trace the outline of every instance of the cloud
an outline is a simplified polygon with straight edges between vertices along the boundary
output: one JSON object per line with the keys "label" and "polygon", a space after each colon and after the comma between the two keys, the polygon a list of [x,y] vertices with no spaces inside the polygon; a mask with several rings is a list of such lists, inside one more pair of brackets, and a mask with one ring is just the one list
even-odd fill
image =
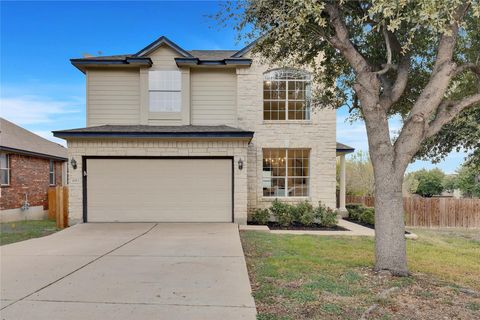
{"label": "cloud", "polygon": [[57,120],[59,115],[65,115],[79,113],[84,104],[84,99],[72,97],[74,98],[60,100],[47,97],[32,95],[24,95],[26,96],[6,97],[2,97],[0,100],[0,115],[8,120],[20,125],[51,123]]}

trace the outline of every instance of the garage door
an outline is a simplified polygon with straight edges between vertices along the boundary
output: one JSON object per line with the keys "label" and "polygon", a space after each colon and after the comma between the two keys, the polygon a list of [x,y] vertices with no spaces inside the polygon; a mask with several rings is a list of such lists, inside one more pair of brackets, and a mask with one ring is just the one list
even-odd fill
{"label": "garage door", "polygon": [[87,221],[93,222],[232,222],[232,159],[126,159],[116,158],[114,159],[87,159]]}

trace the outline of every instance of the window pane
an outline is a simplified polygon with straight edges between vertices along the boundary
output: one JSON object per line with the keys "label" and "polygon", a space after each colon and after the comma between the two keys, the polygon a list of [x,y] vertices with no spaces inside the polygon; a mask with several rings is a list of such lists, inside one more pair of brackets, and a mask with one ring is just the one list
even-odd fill
{"label": "window pane", "polygon": [[174,71],[149,71],[149,90],[175,91],[181,91],[181,72],[173,70]]}
{"label": "window pane", "polygon": [[9,170],[7,169],[0,169],[0,184],[4,185],[8,185],[9,183]]}
{"label": "window pane", "polygon": [[49,177],[49,181],[50,185],[56,184],[55,183],[54,173],[50,173]]}
{"label": "window pane", "polygon": [[150,91],[149,93],[150,101],[149,108],[151,112],[181,112],[181,92],[164,92]]}
{"label": "window pane", "polygon": [[289,178],[288,181],[288,188],[289,186],[288,192],[288,196],[294,196],[298,197],[299,196],[308,196],[308,178]]}
{"label": "window pane", "polygon": [[8,159],[7,154],[3,153],[1,153],[0,156],[0,168],[8,168]]}

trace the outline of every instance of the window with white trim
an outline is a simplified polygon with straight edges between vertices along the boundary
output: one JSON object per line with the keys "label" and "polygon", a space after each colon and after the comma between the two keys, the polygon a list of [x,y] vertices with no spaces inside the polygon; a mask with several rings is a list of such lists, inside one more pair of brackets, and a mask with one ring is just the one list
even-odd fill
{"label": "window with white trim", "polygon": [[55,185],[55,164],[53,160],[50,160],[49,167],[49,184],[51,185]]}
{"label": "window with white trim", "polygon": [[0,184],[3,186],[8,186],[10,183],[10,159],[8,154],[4,153],[0,153]]}
{"label": "window with white trim", "polygon": [[262,174],[263,196],[270,197],[304,197],[309,196],[309,149],[263,149],[263,169]]}
{"label": "window with white trim", "polygon": [[263,90],[264,98],[264,120],[310,120],[311,112],[310,100],[311,98],[311,77],[309,73],[301,70],[284,68],[270,71],[264,74]]}
{"label": "window with white trim", "polygon": [[173,70],[174,71],[149,71],[149,112],[181,112],[181,90],[182,86],[181,81],[181,72]]}

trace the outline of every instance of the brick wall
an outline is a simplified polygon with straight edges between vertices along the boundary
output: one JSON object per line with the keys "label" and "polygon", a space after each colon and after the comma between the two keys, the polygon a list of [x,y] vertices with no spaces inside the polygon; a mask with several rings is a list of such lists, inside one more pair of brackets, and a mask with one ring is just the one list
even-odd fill
{"label": "brick wall", "polygon": [[[0,209],[2,210],[20,208],[23,204],[25,197],[25,193],[27,193],[30,206],[43,206],[46,211],[48,207],[47,193],[49,185],[49,166],[50,160],[46,159],[16,154],[9,154],[10,164],[10,186],[1,186]],[[57,185],[62,185],[62,162],[55,160],[55,176]]]}

